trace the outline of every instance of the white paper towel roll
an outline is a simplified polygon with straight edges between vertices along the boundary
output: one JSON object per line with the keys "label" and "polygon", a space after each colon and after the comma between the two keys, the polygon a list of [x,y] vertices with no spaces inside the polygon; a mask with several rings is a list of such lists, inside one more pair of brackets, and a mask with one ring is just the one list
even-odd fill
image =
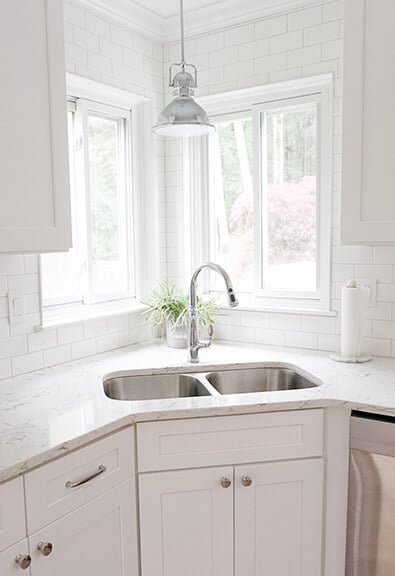
{"label": "white paper towel roll", "polygon": [[359,357],[361,353],[361,344],[363,320],[363,311],[367,303],[367,299],[368,289],[358,286],[355,281],[350,281],[346,287],[342,288],[341,317],[341,356],[346,359]]}

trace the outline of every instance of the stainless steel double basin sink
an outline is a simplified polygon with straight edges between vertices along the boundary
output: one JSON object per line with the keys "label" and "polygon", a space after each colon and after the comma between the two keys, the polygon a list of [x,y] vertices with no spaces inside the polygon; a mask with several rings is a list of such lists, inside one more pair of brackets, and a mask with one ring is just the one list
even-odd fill
{"label": "stainless steel double basin sink", "polygon": [[258,367],[241,367],[197,373],[163,373],[151,375],[110,376],[104,379],[103,385],[106,396],[115,400],[135,401],[210,396],[216,397],[229,394],[257,393],[262,392],[296,390],[315,387],[320,385],[320,381],[295,367],[277,364]]}

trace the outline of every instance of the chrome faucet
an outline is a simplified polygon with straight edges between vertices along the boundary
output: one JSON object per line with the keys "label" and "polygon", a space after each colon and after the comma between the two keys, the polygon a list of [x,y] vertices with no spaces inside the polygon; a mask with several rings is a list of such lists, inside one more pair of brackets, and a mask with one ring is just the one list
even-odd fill
{"label": "chrome faucet", "polygon": [[230,307],[235,307],[238,305],[238,301],[235,295],[230,277],[227,273],[219,264],[208,262],[199,266],[193,273],[190,284],[190,310],[189,351],[189,361],[192,363],[198,363],[199,361],[198,353],[201,348],[206,348],[211,345],[213,337],[213,326],[209,325],[209,339],[204,341],[199,340],[198,328],[199,324],[198,315],[196,289],[197,278],[201,271],[206,268],[216,271],[222,276],[225,282]]}

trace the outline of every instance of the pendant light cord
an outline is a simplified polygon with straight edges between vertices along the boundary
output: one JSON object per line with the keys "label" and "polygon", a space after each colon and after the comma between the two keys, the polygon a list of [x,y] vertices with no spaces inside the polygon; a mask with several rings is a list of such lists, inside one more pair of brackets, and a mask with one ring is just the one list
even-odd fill
{"label": "pendant light cord", "polygon": [[182,69],[184,72],[185,68],[185,43],[184,22],[183,0],[180,0],[180,15],[181,35],[181,59]]}

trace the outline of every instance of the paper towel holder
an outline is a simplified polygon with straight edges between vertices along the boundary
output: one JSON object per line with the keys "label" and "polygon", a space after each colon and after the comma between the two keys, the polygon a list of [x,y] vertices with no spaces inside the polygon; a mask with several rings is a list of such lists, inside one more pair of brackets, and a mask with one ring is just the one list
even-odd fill
{"label": "paper towel holder", "polygon": [[[333,353],[329,355],[330,358],[338,362],[349,363],[364,363],[368,362],[372,360],[371,354],[367,353],[361,353],[357,355],[348,355],[342,354],[343,350],[343,340],[340,353]],[[344,290],[354,289],[361,288],[361,287],[354,279],[348,282]],[[343,324],[342,326],[342,338],[343,336]],[[342,304],[343,302],[343,291],[342,293]],[[342,320],[343,318],[343,307],[342,309]],[[360,339],[362,335],[360,332]],[[344,294],[345,297],[345,291]]]}

